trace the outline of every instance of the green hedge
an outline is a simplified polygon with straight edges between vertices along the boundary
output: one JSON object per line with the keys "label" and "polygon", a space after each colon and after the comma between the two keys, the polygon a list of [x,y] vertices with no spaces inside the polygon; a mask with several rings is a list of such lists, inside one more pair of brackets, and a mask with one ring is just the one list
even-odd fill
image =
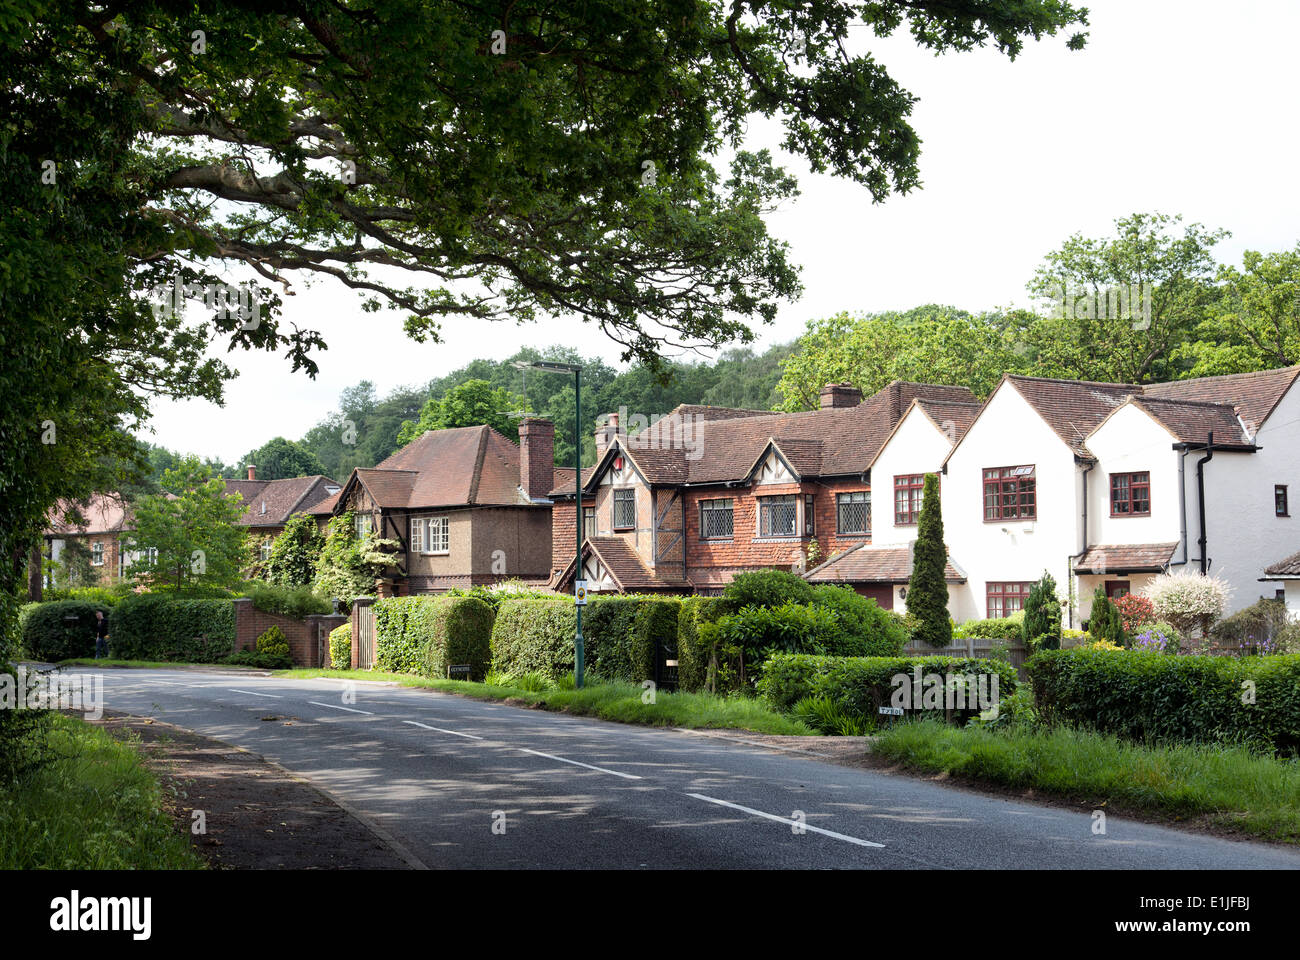
{"label": "green hedge", "polygon": [[[1045,720],[1086,727],[1138,741],[1161,740],[1257,744],[1290,754],[1300,752],[1300,655],[1250,657],[1174,656],[1156,652],[1075,649],[1039,652],[1026,663],[1040,714]],[[1253,685],[1253,703],[1248,702]]]}
{"label": "green hedge", "polygon": [[[383,599],[374,602],[376,661],[376,668],[383,671],[413,673],[435,678],[445,678],[450,664],[468,664],[472,668],[468,679],[482,680],[490,666],[494,615],[490,605],[477,597],[415,596]],[[333,635],[331,635],[331,655],[333,659]]]}
{"label": "green hedge", "polygon": [[491,665],[493,670],[504,673],[520,674],[538,671],[554,679],[575,670],[574,644],[576,631],[575,605],[570,597],[558,597],[554,599],[507,599],[500,603],[491,637]]}
{"label": "green hedge", "polygon": [[[998,659],[934,656],[898,657],[836,657],[781,653],[767,660],[757,686],[759,694],[777,711],[787,712],[804,697],[827,697],[846,715],[867,726],[874,726],[879,720],[878,707],[890,705],[895,688],[891,679],[900,674],[914,677],[914,667],[920,666],[922,680],[933,675],[989,675],[986,690],[992,692],[992,676],[996,675],[998,699],[1005,698],[1015,691],[1017,684],[1016,670],[1008,663]],[[944,710],[924,710],[918,704],[907,716],[929,716],[941,719],[945,716]],[[979,709],[954,710],[953,717],[960,722],[979,714]]]}
{"label": "green hedge", "polygon": [[329,639],[330,666],[334,669],[346,670],[351,668],[351,655],[352,633],[350,623],[339,626],[330,632]]}
{"label": "green hedge", "polygon": [[672,652],[677,646],[678,620],[682,601],[678,598],[652,595],[619,595],[594,597],[583,612],[584,661],[593,676],[602,680],[638,682],[654,678],[656,652],[661,646]]}
{"label": "green hedge", "polygon": [[235,640],[235,618],[233,601],[226,599],[184,599],[165,594],[136,594],[119,602],[109,614],[110,654],[117,659],[211,663],[232,654]]}
{"label": "green hedge", "polygon": [[[21,628],[22,644],[26,655],[34,659],[53,662],[69,659],[93,656],[95,647],[97,609],[108,616],[111,609],[110,605],[79,600],[63,600],[25,605],[21,614]],[[75,621],[65,622],[65,617],[76,617]]]}
{"label": "green hedge", "polygon": [[312,588],[305,586],[291,587],[268,583],[255,583],[249,586],[245,595],[252,600],[255,608],[264,612],[300,619],[312,614],[329,614],[333,611],[330,601],[313,592]]}

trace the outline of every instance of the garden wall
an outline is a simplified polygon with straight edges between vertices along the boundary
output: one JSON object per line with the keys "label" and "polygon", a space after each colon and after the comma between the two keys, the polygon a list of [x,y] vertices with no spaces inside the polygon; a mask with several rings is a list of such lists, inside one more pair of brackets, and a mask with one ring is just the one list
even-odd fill
{"label": "garden wall", "polygon": [[349,621],[346,615],[312,614],[300,619],[258,610],[249,597],[233,600],[235,611],[235,650],[255,650],[257,638],[273,625],[279,627],[289,644],[290,654],[295,666],[316,668],[329,666],[328,635],[330,631]]}

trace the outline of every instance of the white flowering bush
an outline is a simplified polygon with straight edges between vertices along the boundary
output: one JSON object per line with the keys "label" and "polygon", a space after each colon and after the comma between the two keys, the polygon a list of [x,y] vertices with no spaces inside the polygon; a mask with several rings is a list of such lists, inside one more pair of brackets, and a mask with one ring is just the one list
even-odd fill
{"label": "white flowering bush", "polygon": [[1178,631],[1185,634],[1197,627],[1205,634],[1216,620],[1220,618],[1228,600],[1229,588],[1226,582],[1219,578],[1190,571],[1158,575],[1140,592],[1151,601],[1157,619],[1171,624]]}

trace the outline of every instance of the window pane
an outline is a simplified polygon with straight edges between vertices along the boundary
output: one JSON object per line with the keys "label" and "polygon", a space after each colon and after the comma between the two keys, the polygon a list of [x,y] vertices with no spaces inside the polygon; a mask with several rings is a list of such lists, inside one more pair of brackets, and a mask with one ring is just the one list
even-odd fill
{"label": "window pane", "polygon": [[760,536],[770,537],[783,536],[794,536],[796,531],[796,519],[795,498],[791,496],[764,498],[760,499]]}
{"label": "window pane", "polygon": [[615,528],[631,528],[635,526],[635,491],[631,489],[614,490],[613,497],[613,524]]}

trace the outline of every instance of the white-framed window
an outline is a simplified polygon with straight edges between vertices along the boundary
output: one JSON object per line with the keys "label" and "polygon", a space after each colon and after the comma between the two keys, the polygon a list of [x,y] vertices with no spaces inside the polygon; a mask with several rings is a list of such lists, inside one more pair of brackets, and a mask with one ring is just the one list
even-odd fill
{"label": "white-framed window", "polygon": [[91,564],[95,566],[102,566],[104,562],[104,550],[102,541],[94,541],[91,546]]}
{"label": "white-framed window", "polygon": [[358,539],[363,539],[371,533],[372,527],[372,518],[370,514],[365,513],[363,514],[356,514],[354,518],[354,525],[355,533]]}
{"label": "white-framed window", "polygon": [[145,560],[148,564],[152,565],[157,562],[158,550],[154,547],[149,547],[144,549],[143,554]]}
{"label": "white-framed window", "polygon": [[273,544],[271,540],[264,540],[260,546],[260,556],[262,563],[270,560]]}
{"label": "white-framed window", "polygon": [[449,553],[449,517],[444,517],[414,519],[410,520],[411,540],[411,551],[426,554],[444,555]]}

